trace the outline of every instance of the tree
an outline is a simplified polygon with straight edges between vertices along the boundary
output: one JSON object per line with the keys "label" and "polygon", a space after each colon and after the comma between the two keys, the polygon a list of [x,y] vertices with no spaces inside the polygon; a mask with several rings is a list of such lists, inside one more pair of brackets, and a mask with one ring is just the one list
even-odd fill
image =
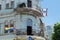
{"label": "tree", "polygon": [[52,35],[52,40],[60,40],[60,23],[56,23],[55,25],[54,23],[54,33]]}

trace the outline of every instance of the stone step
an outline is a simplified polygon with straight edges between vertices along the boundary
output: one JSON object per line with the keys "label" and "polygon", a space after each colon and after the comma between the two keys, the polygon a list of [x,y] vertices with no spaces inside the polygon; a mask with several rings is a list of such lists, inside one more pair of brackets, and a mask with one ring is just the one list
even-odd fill
{"label": "stone step", "polygon": [[[28,40],[28,37],[30,36],[25,35],[18,35],[20,36],[12,35],[8,35],[4,36],[0,36],[0,40],[12,40],[17,38],[17,37],[21,40]],[[43,37],[33,36],[31,36],[34,40],[45,40]]]}

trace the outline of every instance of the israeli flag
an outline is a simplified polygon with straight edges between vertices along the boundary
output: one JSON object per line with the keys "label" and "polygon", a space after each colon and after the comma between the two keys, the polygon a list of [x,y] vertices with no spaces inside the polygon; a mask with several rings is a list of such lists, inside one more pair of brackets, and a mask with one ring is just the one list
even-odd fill
{"label": "israeli flag", "polygon": [[42,9],[42,15],[43,17],[47,16],[47,8],[43,8],[45,9]]}

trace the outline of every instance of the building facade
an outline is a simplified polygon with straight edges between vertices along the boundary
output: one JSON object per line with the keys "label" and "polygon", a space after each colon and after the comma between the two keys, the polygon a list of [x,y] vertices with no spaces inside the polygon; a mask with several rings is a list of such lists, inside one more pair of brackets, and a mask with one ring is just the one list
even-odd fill
{"label": "building facade", "polygon": [[[40,7],[40,0],[0,0],[0,34],[11,33],[16,32],[14,31],[18,29],[19,31],[20,29],[20,34],[25,34],[30,35],[35,34],[36,36],[39,32],[40,33],[41,29],[41,24],[40,26],[41,22],[39,19],[41,19],[42,15]],[[40,34],[39,34],[39,35],[40,35]]]}
{"label": "building facade", "polygon": [[51,40],[52,32],[52,26],[49,25],[45,27],[45,37],[48,39],[46,40]]}

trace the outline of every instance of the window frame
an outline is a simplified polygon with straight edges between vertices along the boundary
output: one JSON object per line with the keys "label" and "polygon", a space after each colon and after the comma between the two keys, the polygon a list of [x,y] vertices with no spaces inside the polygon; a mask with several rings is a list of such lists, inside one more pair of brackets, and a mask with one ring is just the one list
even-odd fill
{"label": "window frame", "polygon": [[9,9],[9,3],[6,3],[6,9]]}
{"label": "window frame", "polygon": [[0,11],[2,7],[2,6],[0,3]]}
{"label": "window frame", "polygon": [[27,7],[32,7],[32,0],[27,0]]}
{"label": "window frame", "polygon": [[14,1],[11,1],[11,8],[14,8]]}

